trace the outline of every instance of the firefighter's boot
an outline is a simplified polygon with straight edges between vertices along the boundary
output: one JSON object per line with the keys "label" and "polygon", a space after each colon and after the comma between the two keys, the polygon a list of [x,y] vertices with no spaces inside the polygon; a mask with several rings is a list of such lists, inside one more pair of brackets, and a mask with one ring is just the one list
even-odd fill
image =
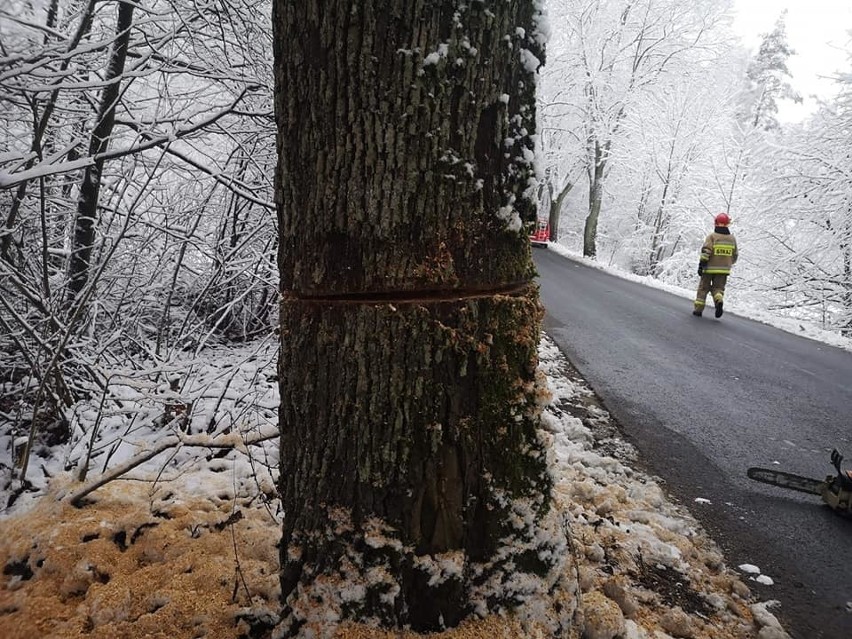
{"label": "firefighter's boot", "polygon": [[714,299],[715,305],[715,317],[720,318],[723,314],[723,299],[720,295],[719,297]]}

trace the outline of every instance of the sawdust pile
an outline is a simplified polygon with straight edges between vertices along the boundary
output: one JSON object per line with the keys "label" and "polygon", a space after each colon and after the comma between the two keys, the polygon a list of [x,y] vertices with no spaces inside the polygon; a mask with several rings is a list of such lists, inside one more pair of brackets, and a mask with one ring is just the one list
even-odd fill
{"label": "sawdust pile", "polygon": [[277,540],[281,530],[264,509],[240,507],[233,502],[202,500],[184,503],[167,492],[152,500],[145,485],[121,483],[105,487],[98,495],[97,502],[78,509],[46,496],[35,509],[19,517],[0,522],[0,562],[4,572],[0,600],[0,634],[6,639],[60,637],[128,638],[133,637],[189,637],[230,638],[249,634],[249,624],[238,619],[247,607],[277,598]]}
{"label": "sawdust pile", "polygon": [[[152,499],[145,484],[116,483],[101,490],[96,502],[79,509],[47,496],[31,511],[0,523],[0,565],[4,566],[0,594],[0,635],[5,639],[67,639],[85,636],[94,639],[155,639],[269,637],[279,594],[277,545],[281,528],[264,508],[238,506],[231,500],[182,502],[179,496],[169,492]],[[467,623],[441,636],[474,639],[527,636],[515,620],[494,617]],[[348,639],[419,637],[413,633],[392,633],[347,623],[337,634]]]}
{"label": "sawdust pile", "polygon": [[[152,498],[144,484],[116,483],[101,490],[96,502],[79,509],[47,497],[30,512],[1,523],[0,564],[4,567],[0,595],[0,633],[5,639],[68,638],[252,638],[269,636],[278,597],[276,545],[281,527],[264,508],[236,503],[233,499],[182,501],[181,496],[161,491]],[[689,575],[655,562],[649,548],[646,561],[632,549],[629,528],[600,524],[601,500],[611,500],[610,491],[594,490],[592,484],[577,483],[569,498],[562,483],[560,499],[571,511],[578,563],[575,567],[582,591],[581,615],[570,636],[588,639],[630,639],[678,637],[709,639],[782,637],[771,615],[753,615],[748,590],[736,576],[724,569],[722,559],[707,540],[659,531],[663,539],[681,550],[681,558],[690,564]],[[522,628],[513,620],[494,616],[435,636],[461,639],[541,636],[533,628]],[[353,639],[416,638],[416,633],[385,632],[361,626],[342,625],[337,636]],[[623,515],[617,501],[605,506],[608,523]]]}

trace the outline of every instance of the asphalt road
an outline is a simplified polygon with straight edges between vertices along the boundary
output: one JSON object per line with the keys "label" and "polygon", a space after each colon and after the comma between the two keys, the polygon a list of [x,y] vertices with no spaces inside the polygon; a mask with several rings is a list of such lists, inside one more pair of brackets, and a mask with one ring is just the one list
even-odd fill
{"label": "asphalt road", "polygon": [[546,309],[545,329],[581,373],[619,423],[625,436],[639,450],[643,467],[664,480],[670,493],[683,502],[722,548],[730,565],[754,564],[775,581],[772,587],[746,581],[763,600],[778,599],[782,606],[773,610],[795,639],[852,639],[852,518],[841,517],[822,504],[819,498],[752,482],[745,476],[748,466],[770,467],[820,479],[833,472],[828,456],[835,446],[849,457],[843,467],[852,468],[852,354],[736,316],[736,306],[715,320],[711,305],[703,318],[692,317],[690,300],[606,274],[541,248],[533,252],[540,275],[541,296]]}

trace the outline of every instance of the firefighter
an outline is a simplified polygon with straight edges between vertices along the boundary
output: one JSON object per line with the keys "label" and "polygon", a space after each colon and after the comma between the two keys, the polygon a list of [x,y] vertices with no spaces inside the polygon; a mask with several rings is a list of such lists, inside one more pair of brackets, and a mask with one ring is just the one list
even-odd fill
{"label": "firefighter", "polygon": [[715,307],[715,318],[722,317],[724,295],[727,279],[732,267],[736,263],[738,256],[736,240],[728,227],[731,221],[727,212],[716,215],[714,221],[715,227],[713,232],[708,235],[702,247],[698,270],[700,278],[694,305],[693,315],[700,317],[704,310],[707,293],[711,293]]}

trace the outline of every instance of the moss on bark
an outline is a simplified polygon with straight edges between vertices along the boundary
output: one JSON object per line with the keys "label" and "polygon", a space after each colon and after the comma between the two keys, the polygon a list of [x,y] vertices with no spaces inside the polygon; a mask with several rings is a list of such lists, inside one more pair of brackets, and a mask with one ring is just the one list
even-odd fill
{"label": "moss on bark", "polygon": [[[281,306],[282,346],[281,354],[282,496],[287,507],[282,548],[283,590],[286,595],[310,589],[318,566],[339,566],[352,548],[370,546],[362,532],[371,518],[378,518],[387,527],[380,548],[394,548],[390,556],[380,558],[397,595],[366,599],[348,609],[390,622],[433,629],[471,613],[464,591],[472,585],[471,575],[430,583],[434,574],[417,570],[418,558],[461,550],[467,561],[488,563],[514,531],[508,512],[514,499],[533,500],[538,516],[546,512],[551,484],[545,465],[545,452],[537,437],[536,351],[541,310],[535,287],[528,287],[522,295],[426,302],[357,304],[283,299]],[[328,509],[343,507],[349,533],[344,536]],[[527,569],[543,575],[553,567],[553,562],[523,562]],[[477,579],[489,579],[484,568]]]}

